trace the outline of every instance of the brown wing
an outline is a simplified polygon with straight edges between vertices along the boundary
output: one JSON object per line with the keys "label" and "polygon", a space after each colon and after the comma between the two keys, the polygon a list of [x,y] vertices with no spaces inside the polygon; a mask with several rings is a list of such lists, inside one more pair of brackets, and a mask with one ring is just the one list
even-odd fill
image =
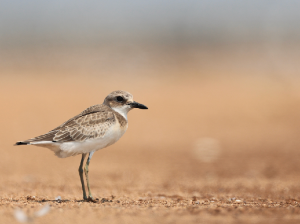
{"label": "brown wing", "polygon": [[96,105],[87,109],[78,115],[72,118],[56,128],[46,134],[24,141],[26,143],[41,141],[68,142],[71,141],[84,141],[88,139],[99,138],[103,137],[106,132],[115,122],[115,117],[111,109],[104,105]]}
{"label": "brown wing", "polygon": [[82,116],[69,122],[59,129],[54,138],[53,137],[53,141],[59,142],[74,141],[84,141],[88,139],[91,139],[103,137],[107,130],[113,125],[115,121],[114,114],[110,111],[104,111],[102,112],[98,112]]}

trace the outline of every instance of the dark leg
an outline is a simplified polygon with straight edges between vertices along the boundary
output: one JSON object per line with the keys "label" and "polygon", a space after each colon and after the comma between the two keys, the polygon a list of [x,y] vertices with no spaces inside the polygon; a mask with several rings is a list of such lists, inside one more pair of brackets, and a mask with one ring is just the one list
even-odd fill
{"label": "dark leg", "polygon": [[87,185],[89,193],[89,199],[90,199],[94,200],[93,199],[90,188],[88,173],[89,171],[88,167],[89,169],[89,164],[92,157],[94,153],[95,152],[90,152],[84,169],[87,183]]}
{"label": "dark leg", "polygon": [[84,181],[83,176],[83,163],[85,158],[87,154],[88,153],[84,153],[83,155],[82,153],[82,158],[80,163],[79,170],[78,169],[79,173],[82,186],[83,194],[83,199],[86,200],[87,198],[86,194]]}

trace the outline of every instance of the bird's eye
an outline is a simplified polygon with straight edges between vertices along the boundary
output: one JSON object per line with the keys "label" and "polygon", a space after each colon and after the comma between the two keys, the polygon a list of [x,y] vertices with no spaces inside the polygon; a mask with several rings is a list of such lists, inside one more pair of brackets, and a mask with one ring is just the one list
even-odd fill
{"label": "bird's eye", "polygon": [[124,101],[124,98],[120,96],[116,96],[118,97],[116,98],[118,102],[120,102]]}

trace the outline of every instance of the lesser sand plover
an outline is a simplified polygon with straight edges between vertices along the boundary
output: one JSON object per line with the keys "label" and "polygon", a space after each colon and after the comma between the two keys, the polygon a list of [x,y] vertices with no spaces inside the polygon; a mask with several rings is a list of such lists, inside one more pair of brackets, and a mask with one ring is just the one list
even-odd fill
{"label": "lesser sand plover", "polygon": [[[82,154],[82,157],[79,168],[79,173],[82,186],[84,200],[93,201],[89,183],[88,172],[89,163],[95,151],[111,145],[120,139],[126,131],[128,127],[127,114],[132,108],[149,109],[144,105],[133,101],[133,96],[129,93],[125,91],[114,91],[107,96],[102,104],[95,105],[88,108],[76,116],[70,119],[51,131],[43,135],[23,141],[19,141],[14,145],[33,145],[48,148],[54,152],[57,157],[64,158],[81,154]],[[86,180],[89,193],[89,198],[86,193],[83,176],[83,171],[85,172]],[[83,170],[83,162],[88,152],[89,155],[85,166]]]}

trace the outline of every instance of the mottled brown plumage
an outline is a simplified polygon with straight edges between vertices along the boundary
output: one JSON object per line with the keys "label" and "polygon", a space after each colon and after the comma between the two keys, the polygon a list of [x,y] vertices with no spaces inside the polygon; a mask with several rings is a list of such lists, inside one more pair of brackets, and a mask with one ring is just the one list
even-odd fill
{"label": "mottled brown plumage", "polygon": [[70,119],[61,125],[46,134],[24,141],[24,142],[28,143],[38,141],[43,141],[64,142],[75,141],[79,142],[84,141],[90,139],[95,139],[103,137],[106,132],[117,120],[119,123],[121,128],[127,125],[126,119],[121,115],[117,113],[109,107],[103,104],[99,104],[90,107],[85,110],[81,113],[74,117]]}

